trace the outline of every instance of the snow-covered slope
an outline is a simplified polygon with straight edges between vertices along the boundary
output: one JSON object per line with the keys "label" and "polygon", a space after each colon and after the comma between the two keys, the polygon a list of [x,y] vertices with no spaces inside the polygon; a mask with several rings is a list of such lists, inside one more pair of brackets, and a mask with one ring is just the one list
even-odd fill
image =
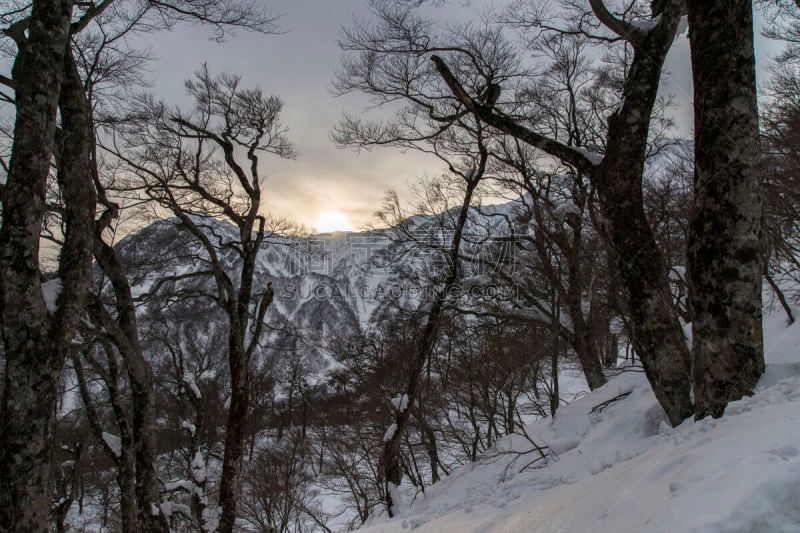
{"label": "snow-covered slope", "polygon": [[[267,312],[266,321],[270,326],[268,344],[278,350],[302,341],[306,357],[321,373],[332,363],[325,350],[325,339],[347,336],[378,321],[379,317],[396,313],[398,305],[415,311],[428,284],[428,275],[436,268],[438,256],[429,249],[447,238],[451,216],[434,217],[419,215],[408,220],[402,231],[396,228],[359,232],[340,232],[302,237],[270,236],[262,246],[256,263],[255,292],[263,291],[269,281],[275,292],[274,300]],[[176,218],[158,221],[126,237],[115,247],[129,275],[134,296],[158,294],[162,297],[173,293],[216,294],[215,281],[210,275],[188,276],[211,269],[205,251]],[[227,222],[200,214],[193,214],[195,222],[215,246],[222,266],[236,283],[241,260],[236,251],[238,236],[236,228]],[[471,236],[487,240],[490,229],[499,235],[509,234],[506,219],[513,220],[522,205],[518,201],[471,211],[468,227]],[[216,305],[207,298],[182,298],[166,321],[196,323],[200,314],[204,323],[223,323],[224,319]],[[150,306],[139,306],[140,321],[158,320],[164,312],[163,302],[156,301]],[[491,218],[499,213],[503,215],[499,223]]]}
{"label": "snow-covered slope", "polygon": [[[561,409],[553,423],[548,419],[527,426],[528,436],[540,446],[549,445],[550,457],[523,470],[538,455],[534,452],[521,455],[505,452],[532,450],[532,444],[520,435],[500,442],[497,452],[455,471],[391,521],[375,522],[364,531],[385,533],[412,530],[436,532],[634,532],[800,532],[800,322],[787,328],[784,316],[776,312],[765,319],[765,340],[768,366],[754,396],[729,405],[722,419],[688,420],[675,429],[669,427],[642,373],[624,372],[600,389]],[[603,408],[592,410],[617,397]]]}

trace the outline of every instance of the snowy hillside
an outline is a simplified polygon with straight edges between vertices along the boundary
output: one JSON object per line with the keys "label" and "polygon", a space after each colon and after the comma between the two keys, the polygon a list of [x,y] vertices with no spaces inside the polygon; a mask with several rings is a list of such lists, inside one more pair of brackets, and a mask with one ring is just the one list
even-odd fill
{"label": "snowy hillside", "polygon": [[611,380],[607,385],[561,409],[554,422],[544,420],[527,426],[528,436],[540,447],[548,446],[549,457],[524,468],[539,456],[530,442],[520,435],[500,442],[495,453],[488,453],[476,464],[464,465],[432,488],[396,518],[383,523],[379,517],[364,531],[386,533],[413,530],[436,532],[644,532],[800,532],[800,322],[786,328],[784,315],[776,312],[764,318],[767,369],[754,396],[728,405],[724,418],[685,422],[677,428],[669,428],[644,376],[641,372],[628,371]]}
{"label": "snowy hillside", "polygon": [[[547,419],[529,424],[523,434],[504,438],[475,462],[460,467],[401,508],[398,517],[389,521],[381,508],[371,515],[364,530],[375,533],[414,530],[436,532],[626,532],[630,531],[743,532],[800,532],[800,348],[800,322],[788,328],[781,312],[766,315],[764,331],[768,366],[754,397],[732,403],[721,420],[688,421],[674,429],[669,426],[639,366],[622,369],[607,385],[559,409],[554,423]],[[298,346],[320,382],[337,363],[328,356],[325,341],[370,325],[399,304],[416,308],[413,289],[430,256],[392,231],[328,234],[299,239],[276,238],[263,248],[257,264],[258,284],[272,283],[277,293],[266,320],[274,327],[265,359]],[[137,296],[158,289],[163,295],[179,288],[213,292],[213,281],[207,276],[160,286],[156,280],[202,270],[203,252],[173,220],[160,221],[121,241],[117,250],[127,264]],[[213,336],[213,322],[224,322],[213,305],[195,300],[184,309],[178,303],[171,320],[189,322],[203,336]],[[519,201],[471,213],[470,233],[479,237],[489,230],[509,232],[490,218],[495,214],[515,225]],[[231,226],[206,218],[208,235],[218,240],[221,258],[234,273],[238,259],[230,244],[237,238]],[[327,526],[344,530],[354,517],[352,511],[342,512],[344,501],[324,486],[312,490],[333,518]],[[584,379],[571,375],[566,366],[560,372],[562,398],[586,389]],[[420,215],[411,221],[413,232],[435,239],[441,223]],[[402,494],[415,494],[415,487],[400,485]],[[140,310],[146,323],[150,312],[146,305]],[[518,235],[526,229],[521,223],[511,231]]]}
{"label": "snowy hillside", "polygon": [[[256,279],[260,290],[270,282],[276,297],[267,312],[266,321],[272,326],[271,345],[278,348],[304,339],[307,358],[321,371],[331,363],[325,352],[323,340],[335,336],[344,337],[401,307],[414,313],[425,294],[428,278],[437,259],[435,251],[449,235],[448,225],[454,212],[436,218],[420,215],[409,218],[402,231],[397,229],[356,232],[339,232],[301,237],[270,236],[262,246],[256,265]],[[115,247],[130,276],[134,296],[153,299],[183,292],[214,294],[216,289],[213,277],[207,274],[191,276],[208,269],[207,255],[200,244],[173,218],[156,222],[126,237]],[[199,214],[193,216],[211,242],[217,246],[221,264],[235,280],[241,259],[236,250],[238,239],[235,226],[223,221]],[[492,219],[498,213],[512,220],[523,206],[519,201],[472,211],[467,231],[475,240],[473,246],[488,250],[487,242],[492,236],[509,234],[508,225]],[[212,300],[194,298],[183,312],[178,311],[172,319],[194,321],[201,308],[215,323],[223,320]],[[161,314],[161,304],[156,302],[152,310],[140,306],[142,320]]]}

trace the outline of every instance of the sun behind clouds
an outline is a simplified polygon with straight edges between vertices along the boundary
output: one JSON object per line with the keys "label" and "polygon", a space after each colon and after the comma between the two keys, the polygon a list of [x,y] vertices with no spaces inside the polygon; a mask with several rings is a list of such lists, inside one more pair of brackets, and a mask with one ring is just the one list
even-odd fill
{"label": "sun behind clouds", "polygon": [[338,211],[324,211],[318,216],[315,229],[320,233],[327,233],[337,231],[349,231],[353,229],[352,223],[346,215]]}

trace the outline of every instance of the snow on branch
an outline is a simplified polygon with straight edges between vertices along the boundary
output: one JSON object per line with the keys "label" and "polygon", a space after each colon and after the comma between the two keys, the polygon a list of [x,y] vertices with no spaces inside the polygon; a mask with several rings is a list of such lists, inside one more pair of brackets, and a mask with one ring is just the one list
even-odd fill
{"label": "snow on branch", "polygon": [[104,442],[107,447],[116,458],[120,458],[122,455],[122,445],[120,437],[107,432],[102,432],[101,436]]}
{"label": "snow on branch", "polygon": [[407,394],[403,394],[402,396],[398,396],[390,400],[391,405],[398,411],[405,411],[408,407],[409,400]]}
{"label": "snow on branch", "polygon": [[607,8],[603,0],[589,0],[589,3],[595,15],[600,21],[605,26],[616,35],[632,43],[640,43],[645,37],[650,28],[645,28],[623,21],[612,14]]}
{"label": "snow on branch", "polygon": [[383,438],[383,442],[389,442],[394,436],[397,430],[397,425],[396,423],[392,423],[387,429]]}

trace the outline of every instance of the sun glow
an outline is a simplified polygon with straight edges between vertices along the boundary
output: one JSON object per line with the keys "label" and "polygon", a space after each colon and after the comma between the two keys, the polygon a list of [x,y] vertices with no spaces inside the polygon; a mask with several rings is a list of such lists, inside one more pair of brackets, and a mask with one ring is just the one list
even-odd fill
{"label": "sun glow", "polygon": [[316,223],[316,231],[320,233],[327,233],[337,231],[348,231],[352,229],[352,225],[348,217],[339,211],[324,211],[318,217]]}

